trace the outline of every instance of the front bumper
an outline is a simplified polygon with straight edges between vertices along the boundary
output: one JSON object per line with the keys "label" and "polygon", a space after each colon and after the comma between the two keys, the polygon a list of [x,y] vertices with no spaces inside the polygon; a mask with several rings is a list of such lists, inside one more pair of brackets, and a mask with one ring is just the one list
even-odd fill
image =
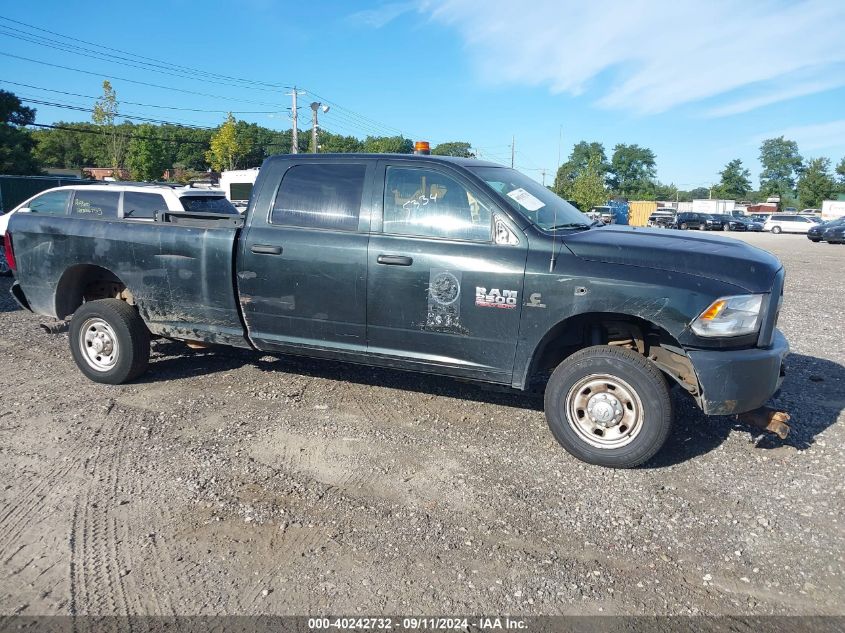
{"label": "front bumper", "polygon": [[743,413],[759,408],[780,388],[785,374],[784,361],[789,352],[788,342],[780,330],[775,330],[770,347],[739,350],[697,350],[688,352],[699,381],[701,392],[699,404],[706,415],[727,415]]}

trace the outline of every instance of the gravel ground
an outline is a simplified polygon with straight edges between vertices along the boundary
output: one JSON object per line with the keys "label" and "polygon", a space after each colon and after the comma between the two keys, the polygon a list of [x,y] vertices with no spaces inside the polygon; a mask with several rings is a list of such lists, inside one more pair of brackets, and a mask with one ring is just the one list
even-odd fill
{"label": "gravel ground", "polygon": [[39,318],[16,309],[6,292],[11,282],[0,280],[0,362],[5,380],[0,397],[0,614],[315,614],[319,613],[708,614],[844,614],[845,434],[844,247],[811,243],[802,236],[754,234],[739,237],[776,253],[787,267],[786,297],[780,324],[793,346],[785,385],[773,405],[793,413],[793,434],[785,443],[722,418],[707,418],[676,392],[677,425],[665,449],[648,466],[617,472],[579,463],[557,446],[546,428],[540,400],[441,378],[228,350],[195,353],[176,343],[155,342],[150,371],[137,383],[113,388],[88,382],[74,367],[65,335],[47,335],[38,329]]}

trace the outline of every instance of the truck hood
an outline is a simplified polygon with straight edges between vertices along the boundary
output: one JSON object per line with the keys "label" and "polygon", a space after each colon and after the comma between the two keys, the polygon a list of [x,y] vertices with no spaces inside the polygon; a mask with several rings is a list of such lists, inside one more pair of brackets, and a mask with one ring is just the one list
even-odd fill
{"label": "truck hood", "polygon": [[779,260],[769,252],[749,245],[738,239],[710,235],[696,232],[619,226],[608,226],[595,228],[566,236],[563,242],[577,256],[586,260],[634,266],[676,272],[713,279],[738,286],[752,293],[770,292],[776,273],[782,266]]}

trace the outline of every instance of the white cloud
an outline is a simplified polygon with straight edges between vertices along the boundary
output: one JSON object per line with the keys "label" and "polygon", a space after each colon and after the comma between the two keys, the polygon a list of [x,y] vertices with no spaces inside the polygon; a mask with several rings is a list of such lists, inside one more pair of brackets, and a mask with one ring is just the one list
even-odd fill
{"label": "white cloud", "polygon": [[349,21],[376,29],[383,27],[402,15],[417,9],[419,3],[415,1],[409,1],[405,2],[393,2],[384,4],[372,9],[362,10],[354,13],[347,17]]}
{"label": "white cloud", "polygon": [[[430,0],[422,5],[435,19],[460,31],[485,80],[497,84],[548,85],[553,92],[575,94],[597,92],[600,106],[649,114],[739,91],[747,87],[770,88],[770,97],[756,96],[756,104],[747,97],[738,97],[733,109],[738,112],[770,104],[779,91],[782,99],[791,96],[780,82],[805,71],[818,76],[845,63],[845,46],[841,46],[845,23],[845,2],[838,0],[791,2],[783,0],[711,0],[707,2],[684,0],[589,0],[534,0],[528,4],[506,0]],[[802,95],[845,85],[845,73],[837,72],[825,82],[804,82]]]}
{"label": "white cloud", "polygon": [[815,151],[828,149],[845,147],[845,118],[824,123],[790,127],[759,136],[756,140],[759,142],[767,138],[782,136],[790,140],[796,141],[802,153],[806,155]]}

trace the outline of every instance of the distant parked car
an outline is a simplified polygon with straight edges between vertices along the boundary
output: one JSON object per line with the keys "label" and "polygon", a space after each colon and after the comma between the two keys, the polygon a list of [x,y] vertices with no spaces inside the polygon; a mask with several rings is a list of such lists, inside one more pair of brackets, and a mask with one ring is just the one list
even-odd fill
{"label": "distant parked car", "polygon": [[593,208],[586,214],[593,220],[598,220],[606,224],[609,224],[613,223],[613,214],[610,206],[598,206]]}
{"label": "distant parked car", "polygon": [[677,214],[675,221],[671,227],[682,230],[692,229],[705,230],[721,230],[722,226],[721,220],[716,220],[708,214],[693,212],[683,212]]}
{"label": "distant parked car", "polygon": [[648,226],[658,228],[671,228],[675,221],[675,213],[667,213],[658,211],[658,212],[651,214],[648,219]]}
{"label": "distant parked car", "polygon": [[748,225],[742,217],[734,216],[730,214],[722,214],[714,217],[719,218],[722,222],[722,228],[726,231],[748,231]]}
{"label": "distant parked car", "polygon": [[783,232],[802,233],[807,233],[814,225],[818,224],[818,221],[796,214],[773,214],[766,222],[764,226],[764,230],[770,231],[774,234],[779,234]]}
{"label": "distant parked car", "polygon": [[746,225],[747,231],[754,232],[762,232],[764,229],[764,221],[752,216],[741,216],[740,218]]}
{"label": "distant parked car", "polygon": [[822,232],[822,239],[830,244],[841,244],[845,243],[845,221],[837,222],[835,221]]}
{"label": "distant parked car", "polygon": [[823,234],[827,229],[834,228],[840,225],[845,225],[845,217],[818,224],[810,228],[807,233],[808,240],[818,243],[824,239]]}

